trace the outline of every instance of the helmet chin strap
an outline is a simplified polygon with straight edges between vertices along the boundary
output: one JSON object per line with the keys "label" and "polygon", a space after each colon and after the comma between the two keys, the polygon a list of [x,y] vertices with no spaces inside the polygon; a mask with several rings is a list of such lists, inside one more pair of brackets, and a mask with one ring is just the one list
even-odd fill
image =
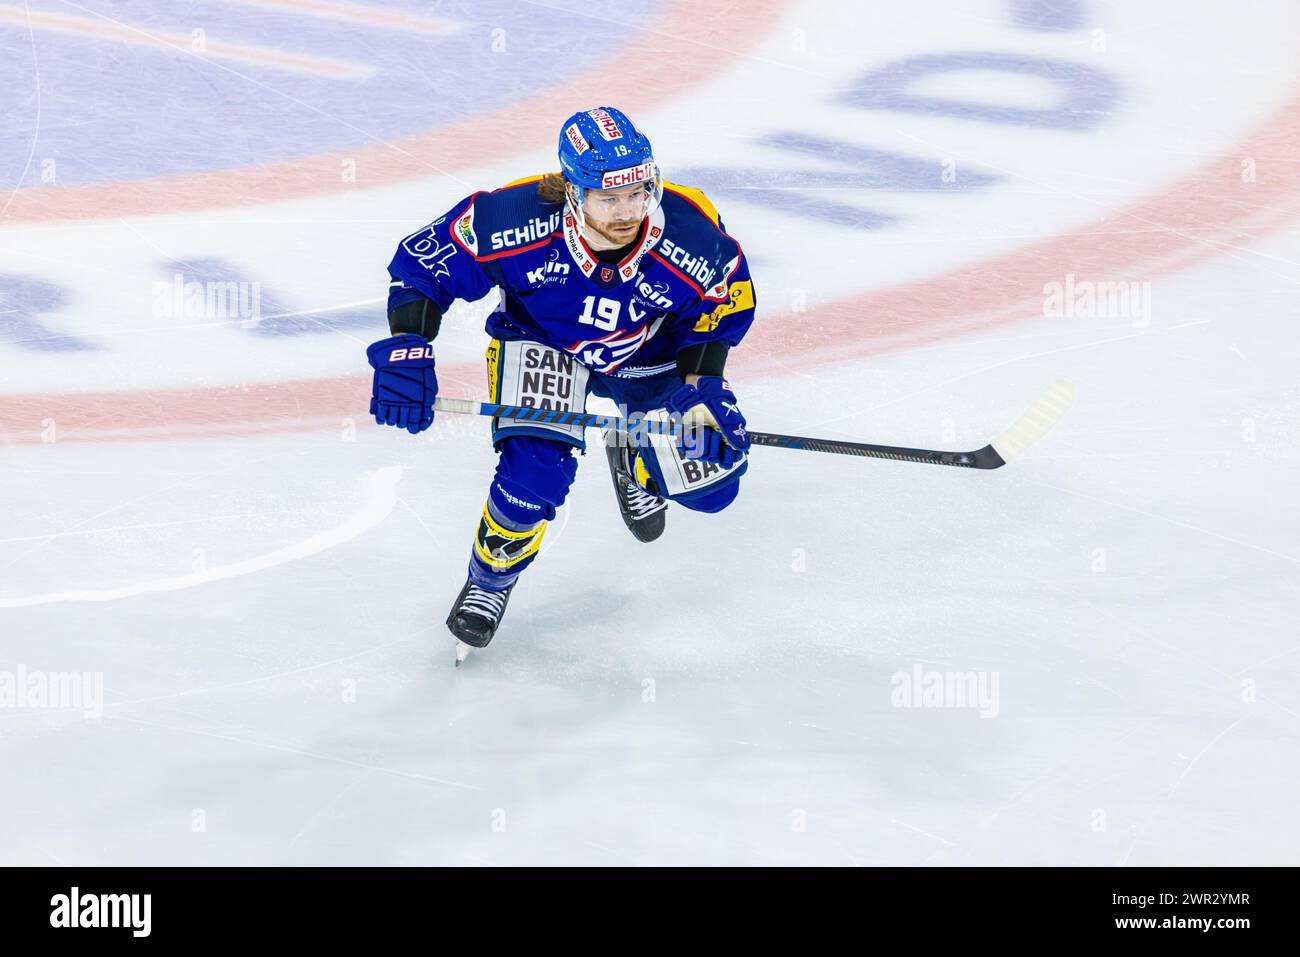
{"label": "helmet chin strap", "polygon": [[587,227],[583,208],[586,195],[581,195],[575,202],[574,192],[580,190],[585,194],[585,190],[566,182],[565,189],[566,208],[572,213],[578,226],[579,234],[585,238],[587,237]]}

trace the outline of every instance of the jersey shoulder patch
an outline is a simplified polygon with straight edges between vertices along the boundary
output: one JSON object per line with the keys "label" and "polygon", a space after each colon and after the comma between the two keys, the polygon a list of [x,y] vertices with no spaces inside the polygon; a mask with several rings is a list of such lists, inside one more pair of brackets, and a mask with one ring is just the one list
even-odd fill
{"label": "jersey shoulder patch", "polygon": [[[560,228],[563,204],[544,202],[537,193],[536,184],[543,176],[538,175],[517,180],[493,192],[477,194],[469,212],[472,216],[472,232],[477,239],[473,253],[480,262],[515,255],[537,247],[549,241],[552,234]],[[454,227],[453,236],[458,232]]]}

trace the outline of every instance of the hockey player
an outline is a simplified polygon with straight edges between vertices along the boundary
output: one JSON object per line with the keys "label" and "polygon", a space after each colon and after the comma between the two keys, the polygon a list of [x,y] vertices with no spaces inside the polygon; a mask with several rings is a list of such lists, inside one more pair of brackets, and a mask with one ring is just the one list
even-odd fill
{"label": "hockey player", "polygon": [[[378,422],[418,433],[430,426],[438,389],[432,345],[444,313],[457,300],[475,301],[499,289],[500,303],[486,320],[489,399],[496,403],[582,412],[589,393],[613,400],[625,415],[659,410],[682,417],[683,437],[606,434],[606,453],[623,519],[635,538],[648,543],[663,534],[668,500],[699,512],[718,512],[734,500],[747,465],[747,424],[723,372],[729,348],[741,342],[754,317],[755,298],[746,258],[703,192],[663,182],[646,136],[619,110],[605,107],[576,113],[565,122],[558,137],[561,172],[521,179],[492,192],[475,192],[430,224],[402,240],[389,266],[388,318],[391,335],[367,349],[374,376],[371,410]],[[586,451],[582,428],[498,417],[491,425],[498,461],[470,552],[468,577],[447,618],[448,628],[463,644],[482,648],[492,640],[517,579],[539,551],[546,526],[563,502],[579,465],[574,450]]]}

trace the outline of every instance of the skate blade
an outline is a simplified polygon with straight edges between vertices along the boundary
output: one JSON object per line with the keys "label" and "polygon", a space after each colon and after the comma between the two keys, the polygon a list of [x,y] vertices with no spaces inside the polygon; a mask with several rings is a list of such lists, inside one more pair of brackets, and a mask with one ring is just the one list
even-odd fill
{"label": "skate blade", "polygon": [[455,656],[455,667],[459,667],[465,660],[473,649],[470,645],[458,640],[456,643]]}

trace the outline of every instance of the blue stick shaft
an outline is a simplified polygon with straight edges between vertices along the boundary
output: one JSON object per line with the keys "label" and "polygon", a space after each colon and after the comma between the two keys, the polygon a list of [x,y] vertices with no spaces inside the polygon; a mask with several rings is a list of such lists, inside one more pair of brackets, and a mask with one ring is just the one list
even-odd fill
{"label": "blue stick shaft", "polygon": [[[752,444],[775,447],[974,468],[992,468],[1003,464],[990,447],[977,452],[959,453],[896,447],[757,432],[750,431]],[[440,398],[434,402],[434,410],[448,412],[507,418],[520,422],[534,422],[616,430],[626,432],[643,429],[647,432],[673,436],[677,434],[673,422],[641,417],[626,419],[617,416],[507,405],[460,399]]]}
{"label": "blue stick shaft", "polygon": [[481,402],[469,400],[438,398],[434,404],[434,410],[507,418],[521,422],[534,422],[590,428],[611,429],[622,432],[638,430],[656,434],[675,435],[676,431],[672,422],[636,417],[626,419],[616,416],[593,413],[555,410]]}

